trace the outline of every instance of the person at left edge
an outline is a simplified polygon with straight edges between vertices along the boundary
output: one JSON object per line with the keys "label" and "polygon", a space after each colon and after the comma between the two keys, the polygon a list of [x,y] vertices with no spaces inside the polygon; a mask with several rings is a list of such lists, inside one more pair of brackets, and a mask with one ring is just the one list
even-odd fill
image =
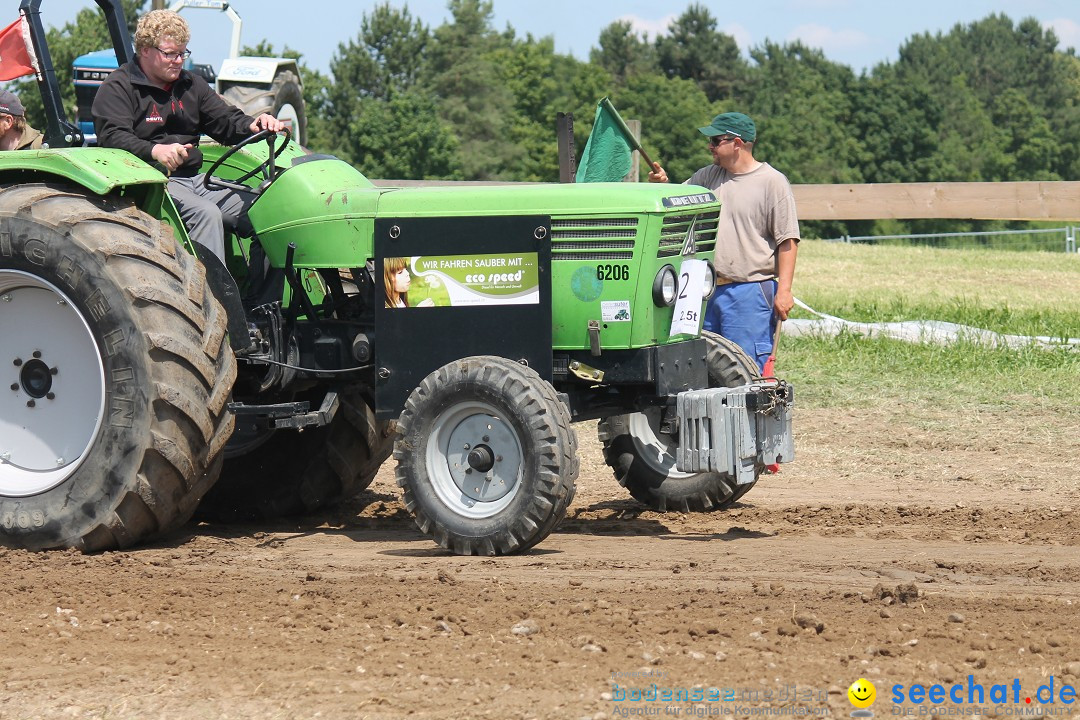
{"label": "person at left edge", "polygon": [[121,66],[104,81],[91,105],[99,146],[124,149],[151,164],[156,163],[169,175],[168,190],[191,237],[225,261],[223,216],[236,226],[254,199],[253,194],[225,189],[206,189],[200,172],[203,156],[197,145],[202,133],[225,145],[234,144],[261,130],[281,131],[285,123],[266,113],[254,119],[224,100],[201,77],[182,68],[189,54],[190,30],[185,20],[175,11],[153,10],[139,18],[134,37],[135,60]]}
{"label": "person at left edge", "polygon": [[27,124],[25,117],[25,109],[18,97],[10,91],[5,89],[0,89],[0,150],[42,149],[43,139],[42,133]]}

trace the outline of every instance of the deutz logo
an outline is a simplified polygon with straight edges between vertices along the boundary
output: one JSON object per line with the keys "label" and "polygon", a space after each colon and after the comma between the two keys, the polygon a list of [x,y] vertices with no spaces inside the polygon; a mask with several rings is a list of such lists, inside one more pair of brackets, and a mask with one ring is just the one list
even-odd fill
{"label": "deutz logo", "polygon": [[686,234],[682,248],[681,255],[685,256],[697,254],[696,243],[696,224],[698,216],[694,215]]}

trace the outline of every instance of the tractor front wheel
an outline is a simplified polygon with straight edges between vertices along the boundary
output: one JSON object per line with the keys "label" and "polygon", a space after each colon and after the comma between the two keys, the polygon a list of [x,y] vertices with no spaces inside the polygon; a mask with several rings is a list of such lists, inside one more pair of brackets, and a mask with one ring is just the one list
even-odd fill
{"label": "tractor front wheel", "polygon": [[501,357],[483,356],[457,360],[428,375],[412,393],[399,420],[399,437],[393,453],[398,462],[396,479],[404,491],[405,502],[421,531],[452,552],[462,555],[501,555],[522,552],[546,538],[563,518],[572,499],[578,470],[576,439],[567,410],[551,386],[529,368]]}

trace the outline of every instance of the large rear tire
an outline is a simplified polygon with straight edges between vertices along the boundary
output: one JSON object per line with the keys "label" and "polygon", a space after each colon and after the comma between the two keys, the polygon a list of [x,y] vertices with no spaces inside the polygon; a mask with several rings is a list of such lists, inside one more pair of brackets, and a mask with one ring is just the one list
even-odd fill
{"label": "large rear tire", "polygon": [[[391,423],[377,421],[371,408],[358,390],[347,390],[340,393],[338,411],[329,425],[299,431],[278,429],[262,443],[253,443],[251,451],[241,455],[227,457],[221,479],[204,500],[199,510],[199,518],[228,522],[263,520],[311,513],[353,496],[368,487],[394,447]],[[316,408],[323,398],[321,392],[311,394],[308,398]]]}
{"label": "large rear tire", "polygon": [[[727,509],[747,493],[757,481],[757,472],[753,482],[739,486],[730,475],[723,473],[685,473],[677,471],[674,451],[678,444],[671,436],[660,432],[660,413],[659,409],[607,418],[599,422],[598,431],[607,464],[613,469],[616,479],[639,501],[658,511],[696,512]],[[757,364],[738,345],[714,333],[703,331],[708,347],[707,358],[710,387],[735,387],[749,383],[759,376]]]}
{"label": "large rear tire", "polygon": [[459,555],[502,555],[522,552],[546,538],[562,520],[573,497],[578,465],[576,438],[567,410],[550,385],[531,369],[511,360],[490,356],[469,357],[448,364],[427,376],[409,397],[399,420],[400,436],[394,447],[397,481],[404,491],[405,502],[421,531],[443,547]]}
{"label": "large rear tire", "polygon": [[289,70],[280,70],[268,89],[264,86],[232,85],[225,89],[223,97],[252,117],[265,113],[290,123],[294,139],[302,145],[307,145],[307,129],[306,112],[300,80],[296,73]]}
{"label": "large rear tire", "polygon": [[237,371],[226,335],[226,313],[212,295],[202,264],[179,246],[170,228],[123,198],[93,196],[84,190],[49,183],[0,187],[0,401],[0,544],[30,549],[73,548],[92,551],[127,547],[185,524],[220,470],[224,447],[235,422],[226,405]]}

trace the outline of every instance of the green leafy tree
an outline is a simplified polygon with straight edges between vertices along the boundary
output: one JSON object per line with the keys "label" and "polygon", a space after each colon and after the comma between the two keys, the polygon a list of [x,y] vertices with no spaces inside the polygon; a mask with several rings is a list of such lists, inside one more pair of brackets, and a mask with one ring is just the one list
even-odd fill
{"label": "green leafy tree", "polygon": [[743,100],[743,111],[752,116],[758,127],[758,139],[754,149],[755,158],[772,163],[795,183],[861,182],[861,176],[854,164],[861,151],[861,140],[854,131],[852,99],[857,81],[850,68],[827,60],[819,50],[811,49],[799,42],[782,45],[767,42],[750,53],[757,64],[750,73]]}
{"label": "green leafy tree", "polygon": [[892,89],[899,92],[904,85],[919,87],[943,110],[935,125],[926,126],[926,134],[937,137],[939,146],[930,178],[954,180],[1007,180],[1075,177],[1078,157],[1074,144],[1080,137],[1077,125],[1080,102],[1075,56],[1057,51],[1058,40],[1052,31],[1046,30],[1032,17],[1015,24],[1006,15],[994,15],[967,25],[956,24],[948,33],[914,35],[900,49],[900,60],[890,69]]}
{"label": "green leafy tree", "polygon": [[431,36],[430,30],[418,19],[412,17],[407,7],[399,9],[386,3],[376,6],[371,14],[362,16],[360,31],[356,39],[340,45],[332,65],[332,71],[336,80],[332,93],[335,102],[341,103],[345,98],[356,97],[390,100],[396,93],[406,91],[416,86]]}
{"label": "green leafy tree", "polygon": [[590,50],[590,63],[608,72],[616,83],[622,85],[633,75],[655,72],[658,68],[655,49],[648,41],[637,34],[629,21],[621,20],[612,23],[601,31],[598,41],[599,47]]}
{"label": "green leafy tree", "polygon": [[453,20],[434,30],[425,68],[426,86],[439,101],[439,116],[457,134],[459,145],[458,165],[465,180],[514,180],[513,168],[521,151],[513,142],[515,105],[512,91],[502,82],[496,51],[510,45],[513,33],[499,34],[491,27],[492,3],[488,0],[451,0],[448,5]]}
{"label": "green leafy tree", "polygon": [[350,154],[346,159],[354,164],[370,178],[436,179],[462,179],[457,167],[457,139],[444,124],[432,120],[438,116],[435,101],[429,94],[415,90],[396,93],[388,102],[364,97],[356,106],[358,111],[347,127],[347,138],[342,138]]}
{"label": "green leafy tree", "polygon": [[458,144],[456,136],[439,118],[439,107],[436,97],[421,85],[421,76],[431,35],[429,29],[411,15],[407,8],[393,8],[388,3],[377,6],[371,15],[364,14],[356,40],[340,44],[331,62],[332,81],[317,74],[313,76],[311,92],[304,88],[308,103],[309,141],[314,148],[333,153],[358,167],[370,177],[423,179],[460,177],[455,161]]}
{"label": "green leafy tree", "polygon": [[695,81],[703,90],[711,102],[731,98],[743,80],[747,66],[733,37],[718,31],[716,20],[705,6],[696,3],[691,5],[669,25],[668,33],[657,38],[655,44],[659,67],[666,75]]}
{"label": "green leafy tree", "polygon": [[603,70],[565,55],[555,54],[553,37],[537,39],[528,36],[496,51],[494,55],[500,74],[500,81],[512,93],[514,106],[509,136],[517,149],[509,169],[515,179],[525,181],[556,181],[559,175],[556,118],[560,112],[573,114],[575,118],[591,117],[596,101],[610,91],[611,77]]}
{"label": "green leafy tree", "polygon": [[853,113],[852,124],[853,134],[862,139],[861,151],[852,159],[864,182],[878,183],[927,181],[933,175],[939,143],[937,129],[942,123],[943,110],[925,83],[898,82],[894,66],[879,66],[870,77],[864,77],[857,85],[852,99]]}

